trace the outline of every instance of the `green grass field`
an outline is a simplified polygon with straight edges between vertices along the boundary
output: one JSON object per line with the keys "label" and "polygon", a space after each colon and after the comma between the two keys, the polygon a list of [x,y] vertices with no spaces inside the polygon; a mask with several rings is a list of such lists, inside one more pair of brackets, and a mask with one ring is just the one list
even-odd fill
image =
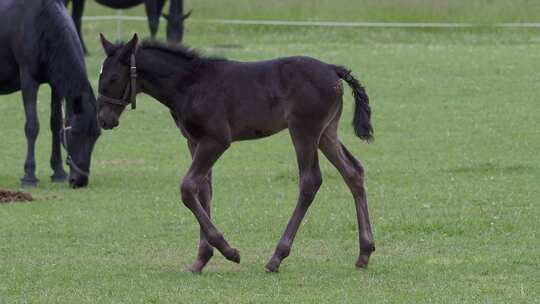
{"label": "green grass field", "polygon": [[[194,8],[193,19],[187,23],[186,42],[207,54],[243,60],[257,60],[290,55],[308,55],[336,64],[348,65],[365,85],[371,98],[376,141],[369,146],[358,141],[350,125],[353,101],[347,88],[340,134],[343,141],[366,166],[371,216],[377,249],[367,270],[356,270],[357,231],[352,197],[336,170],[321,155],[324,183],[300,230],[290,257],[284,261],[279,274],[266,274],[263,269],[283,231],[297,200],[297,173],[294,153],[287,131],[265,140],[235,143],[214,168],[214,215],[216,224],[243,256],[239,266],[217,254],[201,276],[186,272],[196,254],[199,227],[193,216],[180,202],[178,184],[191,162],[186,144],[164,107],[145,96],[139,96],[139,110],[125,113],[117,130],[104,132],[95,149],[90,187],[75,191],[49,182],[50,131],[48,126],[50,90],[45,85],[40,92],[41,133],[37,145],[39,188],[29,190],[37,200],[33,203],[0,205],[0,303],[428,303],[536,303],[540,301],[540,154],[540,44],[540,30],[429,30],[302,28],[212,25],[197,21],[206,18],[276,18],[305,20],[314,7],[299,10],[301,1],[291,1],[288,8],[279,1],[266,1],[267,13],[256,12],[251,1],[202,1],[186,5]],[[17,189],[23,172],[25,144],[23,104],[19,93],[0,97],[0,188]],[[471,10],[482,11],[486,21],[531,21],[539,11],[536,1],[520,1],[510,10],[506,1],[478,1],[492,6],[485,12],[473,4]],[[101,31],[116,39],[116,21],[85,22],[85,36],[91,54],[87,59],[89,74],[95,86],[103,55],[96,35]],[[469,20],[471,12],[464,8],[466,1],[435,1],[460,8],[440,12],[440,19]],[[393,11],[394,21],[413,20],[429,9],[428,1],[393,1],[414,6],[400,17]],[[344,5],[353,1],[339,0],[341,7],[310,18],[322,20],[351,20],[354,13]],[[146,22],[123,22],[124,40],[134,31],[147,34]],[[86,15],[116,13],[91,4]],[[364,0],[378,17],[384,15],[377,1]],[[370,13],[359,8],[359,22]],[[141,15],[140,8],[125,13]],[[330,1],[315,1],[328,8]],[[241,4],[245,15],[235,10]]]}

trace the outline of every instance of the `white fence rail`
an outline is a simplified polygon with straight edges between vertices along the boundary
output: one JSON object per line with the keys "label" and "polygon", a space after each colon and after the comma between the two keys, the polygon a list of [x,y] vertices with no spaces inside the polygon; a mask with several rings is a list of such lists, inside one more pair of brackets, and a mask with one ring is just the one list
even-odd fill
{"label": "white fence rail", "polygon": [[[323,21],[297,21],[275,20],[249,20],[227,19],[196,19],[189,22],[216,24],[254,25],[285,26],[306,26],[329,27],[345,27],[374,28],[466,28],[483,27],[506,28],[540,28],[540,23],[498,23],[487,25],[471,23],[457,23],[415,22],[345,22]],[[105,16],[84,16],[82,20],[95,21],[116,21],[120,20],[133,21],[147,21],[146,17],[142,16],[103,15]]]}

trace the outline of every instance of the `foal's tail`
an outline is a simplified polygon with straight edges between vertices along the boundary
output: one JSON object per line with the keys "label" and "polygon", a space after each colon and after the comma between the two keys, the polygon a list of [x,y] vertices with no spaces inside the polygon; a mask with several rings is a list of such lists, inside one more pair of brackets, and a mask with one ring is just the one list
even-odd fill
{"label": "foal's tail", "polygon": [[355,106],[353,122],[353,126],[356,135],[364,141],[369,142],[373,140],[373,128],[370,121],[371,115],[371,109],[369,105],[369,98],[364,88],[357,79],[352,76],[350,70],[341,66],[333,66],[336,73],[340,78],[346,81],[352,90],[353,96],[355,100]]}

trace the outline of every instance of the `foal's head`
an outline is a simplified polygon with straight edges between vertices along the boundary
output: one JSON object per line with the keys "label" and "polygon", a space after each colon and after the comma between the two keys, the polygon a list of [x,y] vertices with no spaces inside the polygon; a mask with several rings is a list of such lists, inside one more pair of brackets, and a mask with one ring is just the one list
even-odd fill
{"label": "foal's head", "polygon": [[119,118],[127,105],[131,104],[133,109],[135,105],[135,97],[137,89],[136,84],[136,73],[135,56],[138,46],[138,37],[136,33],[129,42],[123,45],[115,45],[110,42],[101,34],[100,36],[102,45],[107,57],[104,62],[100,74],[98,92],[99,92],[98,101],[98,118],[101,126],[105,129],[111,129],[119,125]]}

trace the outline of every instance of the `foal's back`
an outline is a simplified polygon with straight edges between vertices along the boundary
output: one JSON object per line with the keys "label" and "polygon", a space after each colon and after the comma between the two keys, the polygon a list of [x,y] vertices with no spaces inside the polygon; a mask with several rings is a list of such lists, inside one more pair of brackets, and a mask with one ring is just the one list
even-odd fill
{"label": "foal's back", "polygon": [[228,61],[220,61],[202,82],[205,86],[209,85],[212,89],[208,101],[214,107],[222,107],[223,111],[227,116],[227,120],[236,122],[230,127],[233,140],[253,139],[268,136],[287,128],[290,124],[316,121],[321,124],[326,124],[334,115],[341,104],[342,90],[340,79],[334,70],[334,66],[310,57],[295,56],[265,61],[250,62]]}

